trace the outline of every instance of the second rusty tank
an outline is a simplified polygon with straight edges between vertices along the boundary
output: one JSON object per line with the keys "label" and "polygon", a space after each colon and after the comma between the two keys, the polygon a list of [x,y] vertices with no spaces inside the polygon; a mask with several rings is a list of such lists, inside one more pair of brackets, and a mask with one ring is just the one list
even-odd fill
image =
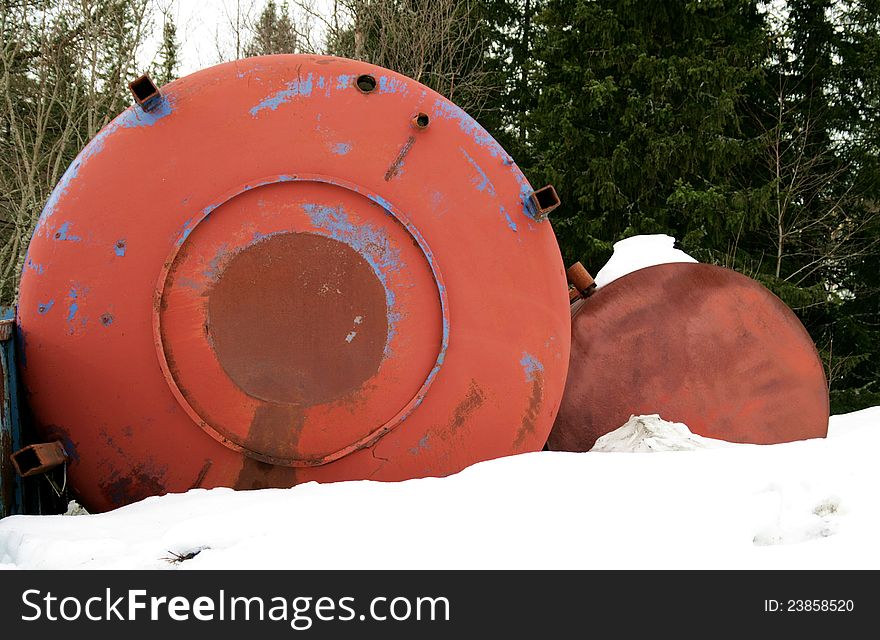
{"label": "second rusty tank", "polygon": [[741,443],[770,444],[826,436],[829,416],[828,390],[823,367],[812,340],[794,313],[779,299],[759,283],[732,270],[707,264],[673,263],[641,268],[594,291],[591,280],[578,269],[571,269],[573,288],[571,360],[563,401],[547,445],[550,450],[589,451],[598,438],[625,424],[631,415],[658,413],[665,420],[684,423],[698,435]]}

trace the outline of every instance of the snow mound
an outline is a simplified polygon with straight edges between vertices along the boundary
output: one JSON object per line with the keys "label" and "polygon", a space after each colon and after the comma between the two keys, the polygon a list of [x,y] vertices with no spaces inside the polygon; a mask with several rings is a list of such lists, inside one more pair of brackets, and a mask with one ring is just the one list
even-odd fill
{"label": "snow mound", "polygon": [[670,236],[661,234],[635,236],[616,242],[612,256],[595,277],[596,287],[600,288],[619,278],[639,269],[661,264],[674,263],[694,263],[698,261],[682,251],[674,248],[675,239]]}
{"label": "snow mound", "polygon": [[856,434],[864,429],[868,429],[872,430],[876,433],[880,433],[880,406],[877,406],[850,413],[831,416],[829,422],[828,437],[839,437],[850,436]]}
{"label": "snow mound", "polygon": [[693,434],[685,424],[666,421],[657,414],[630,416],[629,420],[621,427],[599,438],[591,450],[593,452],[643,452],[688,451],[732,446],[730,443]]}
{"label": "snow mound", "polygon": [[876,499],[880,478],[880,409],[832,417],[832,434],[845,425],[847,435],[766,446],[723,444],[690,434],[684,427],[643,415],[628,423],[630,435],[642,433],[642,442],[700,448],[687,455],[652,448],[656,455],[544,452],[511,456],[480,463],[451,476],[392,483],[365,481],[299,485],[293,488],[246,491],[193,489],[186,493],[155,497],[106,513],[77,516],[13,516],[0,520],[0,569],[389,569],[880,569],[880,500]]}

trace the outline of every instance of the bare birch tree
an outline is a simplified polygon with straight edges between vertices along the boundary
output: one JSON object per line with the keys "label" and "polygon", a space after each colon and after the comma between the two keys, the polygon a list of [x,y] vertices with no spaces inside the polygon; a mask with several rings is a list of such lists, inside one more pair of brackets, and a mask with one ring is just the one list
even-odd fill
{"label": "bare birch tree", "polygon": [[6,305],[14,301],[28,242],[37,219],[51,191],[77,153],[99,129],[128,104],[127,84],[135,75],[136,57],[148,24],[148,0],[58,0],[52,3],[38,0],[0,3],[0,32],[3,38],[0,53],[0,296]]}
{"label": "bare birch tree", "polygon": [[474,115],[484,106],[493,89],[482,63],[485,50],[484,33],[477,15],[477,4],[472,0],[340,0],[334,2],[329,16],[324,16],[322,20],[327,36],[327,53],[363,60],[391,69],[429,86]]}

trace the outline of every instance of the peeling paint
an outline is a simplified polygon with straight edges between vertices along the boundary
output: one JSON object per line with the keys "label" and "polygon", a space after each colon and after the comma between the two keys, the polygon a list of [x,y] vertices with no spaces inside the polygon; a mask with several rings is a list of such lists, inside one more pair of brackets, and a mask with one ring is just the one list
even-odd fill
{"label": "peeling paint", "polygon": [[477,190],[483,192],[487,191],[490,195],[495,196],[497,191],[485,172],[463,147],[459,147],[460,150],[471,165],[477,172],[479,174],[479,178],[473,180]]}
{"label": "peeling paint", "polygon": [[522,352],[523,357],[520,361],[520,365],[522,366],[527,382],[534,382],[538,377],[543,375],[544,367],[540,361],[530,354],[526,352]]}
{"label": "peeling paint", "polygon": [[[186,240],[192,232],[194,228],[196,220],[191,217],[185,221],[175,243],[175,246],[180,247]],[[204,216],[210,215],[211,206],[203,210]]]}
{"label": "peeling paint", "polygon": [[33,271],[39,275],[44,274],[44,265],[34,262],[32,259],[28,258],[25,264],[26,269]]}
{"label": "peeling paint", "polygon": [[332,152],[337,155],[346,155],[351,151],[352,147],[351,143],[341,142],[337,142],[332,147]]}
{"label": "peeling paint", "polygon": [[208,268],[202,273],[205,277],[212,280],[216,280],[219,276],[221,268],[221,264],[229,255],[228,243],[222,243],[218,248],[217,252],[210,262]]}
{"label": "peeling paint", "polygon": [[517,225],[512,219],[506,211],[502,205],[499,210],[504,216],[508,225],[512,230],[512,231],[517,232]]}
{"label": "peeling paint", "polygon": [[537,220],[537,212],[533,210],[529,197],[533,190],[527,179],[515,163],[509,160],[510,157],[496,140],[472,117],[459,107],[442,98],[438,98],[435,102],[431,118],[450,120],[456,122],[461,130],[476,144],[484,149],[494,158],[499,158],[508,169],[519,186],[520,192],[520,199],[524,214],[530,218]]}
{"label": "peeling paint", "polygon": [[250,116],[256,117],[259,112],[268,109],[274,111],[282,104],[289,102],[297,97],[309,97],[313,89],[313,74],[309,73],[305,79],[298,78],[284,85],[288,88],[279,91],[266,98],[248,112],[252,115]]}
{"label": "peeling paint", "polygon": [[77,313],[78,309],[78,305],[77,300],[79,296],[78,292],[76,288],[71,288],[69,293],[69,297],[71,301],[68,308],[68,312],[67,321],[72,323]]}
{"label": "peeling paint", "polygon": [[114,251],[117,256],[121,257],[125,257],[126,247],[126,241],[123,239],[118,239],[114,245]]}
{"label": "peeling paint", "polygon": [[355,75],[351,74],[342,74],[337,76],[336,90],[343,90],[353,86],[355,79]]}
{"label": "peeling paint", "polygon": [[77,242],[81,241],[81,237],[71,234],[70,231],[71,224],[69,221],[63,223],[56,231],[54,235],[54,240]]}
{"label": "peeling paint", "polygon": [[54,305],[54,299],[50,299],[47,303],[40,303],[37,308],[38,314],[42,315],[48,312]]}
{"label": "peeling paint", "polygon": [[409,87],[408,83],[401,79],[394,77],[380,76],[378,85],[379,93],[384,94],[398,93],[402,95],[407,96],[409,92]]}
{"label": "peeling paint", "polygon": [[423,450],[430,449],[429,440],[429,434],[427,434],[421,438],[417,444],[417,446],[409,449],[410,455],[416,455]]}
{"label": "peeling paint", "polygon": [[459,107],[444,99],[438,98],[435,102],[432,117],[436,119],[444,119],[456,121],[461,130],[467,134],[477,145],[486,149],[494,158],[503,157],[507,154],[498,142],[472,117]]}
{"label": "peeling paint", "polygon": [[383,231],[367,223],[357,224],[352,223],[343,209],[314,204],[304,204],[300,206],[310,218],[314,227],[324,232],[327,236],[351,246],[356,251],[366,260],[385,289],[388,326],[388,336],[386,344],[386,355],[396,333],[396,324],[401,319],[396,309],[395,293],[388,284],[388,275],[405,267],[400,258],[399,251],[392,245]]}

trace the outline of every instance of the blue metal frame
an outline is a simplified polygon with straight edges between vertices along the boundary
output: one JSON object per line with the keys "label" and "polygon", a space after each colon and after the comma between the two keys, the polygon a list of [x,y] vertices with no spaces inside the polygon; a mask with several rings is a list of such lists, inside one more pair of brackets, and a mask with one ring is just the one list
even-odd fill
{"label": "blue metal frame", "polygon": [[[0,451],[3,459],[0,459],[0,517],[16,514],[24,513],[24,499],[22,483],[15,472],[8,454],[19,450],[23,446],[18,402],[19,402],[16,354],[15,326],[13,323],[12,330],[0,343],[0,371],[3,377],[3,396],[0,400],[0,430],[4,439],[8,439],[10,445],[6,453]],[[0,320],[15,320],[15,308],[1,308],[0,313]],[[4,487],[3,483],[9,483],[12,488]],[[11,499],[1,499],[6,495]]]}

